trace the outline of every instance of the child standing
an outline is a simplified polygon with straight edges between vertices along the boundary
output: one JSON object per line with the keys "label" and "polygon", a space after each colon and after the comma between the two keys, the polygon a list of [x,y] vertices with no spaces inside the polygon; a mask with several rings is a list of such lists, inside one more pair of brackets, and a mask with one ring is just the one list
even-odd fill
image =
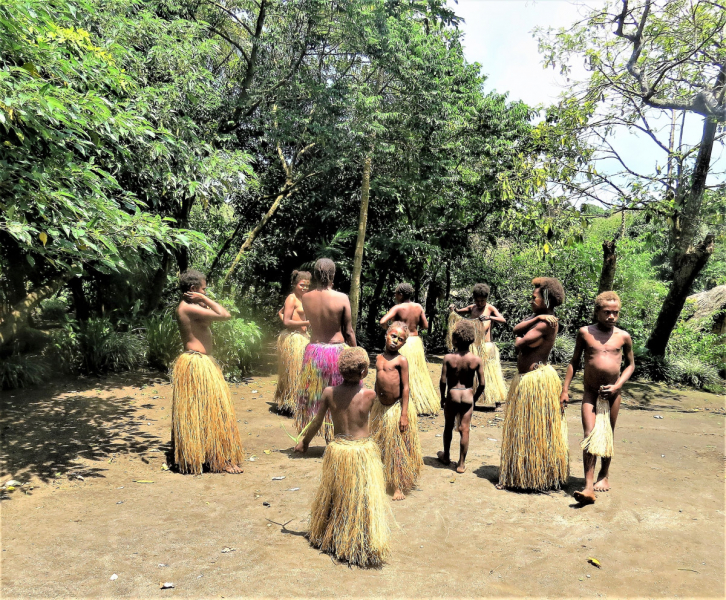
{"label": "child standing", "polygon": [[[441,405],[445,415],[445,427],[443,436],[444,450],[437,453],[439,461],[448,466],[450,462],[450,448],[454,426],[458,421],[458,430],[460,434],[460,455],[456,470],[459,474],[466,471],[465,461],[468,451],[470,426],[474,405],[484,391],[484,376],[482,360],[470,351],[470,346],[474,342],[475,334],[474,326],[470,321],[462,320],[456,324],[452,336],[455,352],[446,355],[443,362],[440,383]],[[478,385],[474,393],[474,378],[478,377]]]}
{"label": "child standing", "polygon": [[376,357],[376,383],[375,388],[377,396],[371,412],[371,436],[380,447],[387,487],[393,491],[393,501],[404,500],[405,494],[414,488],[423,464],[422,455],[418,432],[416,411],[409,401],[409,375],[408,360],[398,352],[404,345],[408,336],[408,327],[403,322],[393,322],[387,329],[385,352]]}
{"label": "child standing", "polygon": [[381,565],[389,551],[389,530],[386,517],[385,481],[379,448],[369,435],[369,417],[376,394],[365,387],[362,381],[367,376],[369,361],[367,353],[361,347],[346,348],[340,353],[337,367],[343,380],[341,384],[324,388],[317,413],[302,439],[295,448],[296,452],[306,452],[310,442],[323,424],[327,411],[332,418],[335,437],[329,442],[324,455],[321,481],[312,506],[309,536],[310,543],[340,560],[364,567]]}
{"label": "child standing", "polygon": [[[573,358],[568,368],[560,400],[565,405],[569,400],[569,387],[576,372],[579,368],[583,351],[585,356],[584,377],[584,391],[581,411],[585,439],[582,443],[585,478],[585,490],[574,492],[574,496],[581,504],[592,504],[596,501],[595,491],[609,491],[608,473],[613,454],[614,431],[620,406],[622,386],[628,381],[634,370],[634,359],[630,334],[615,326],[619,318],[621,304],[619,296],[614,292],[610,291],[599,294],[595,300],[595,323],[578,330]],[[593,485],[597,456],[601,456],[601,468],[597,478],[597,482]],[[625,369],[621,372],[623,358],[625,362]]]}

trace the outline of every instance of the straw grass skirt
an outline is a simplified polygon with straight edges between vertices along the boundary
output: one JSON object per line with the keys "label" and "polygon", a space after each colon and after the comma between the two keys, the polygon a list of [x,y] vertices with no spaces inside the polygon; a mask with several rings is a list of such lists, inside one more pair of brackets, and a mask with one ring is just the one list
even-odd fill
{"label": "straw grass skirt", "polygon": [[328,445],[324,453],[321,481],[312,506],[310,521],[309,540],[312,545],[350,564],[365,567],[380,566],[388,554],[390,533],[387,521],[388,502],[385,492],[385,479],[378,446],[371,438],[351,440],[336,436]]}
{"label": "straw grass skirt", "polygon": [[[482,359],[485,377],[485,390],[481,406],[493,407],[506,401],[507,394],[507,387],[503,375],[499,352],[495,343],[485,341],[487,325],[478,319],[472,319],[476,334],[475,342],[470,347],[470,351]],[[451,351],[453,347],[451,335],[457,322],[464,318],[452,311],[449,316],[447,335],[447,346]]]}
{"label": "straw grass skirt", "polygon": [[185,352],[177,358],[172,368],[173,399],[172,406],[172,442],[175,462],[182,473],[202,474],[203,465],[207,464],[212,472],[220,472],[230,465],[239,465],[245,459],[231,398],[229,387],[216,360],[210,356],[196,352]]}
{"label": "straw grass skirt", "polygon": [[[338,368],[338,359],[343,350],[348,347],[345,343],[335,344],[308,343],[305,349],[300,380],[300,391],[295,409],[295,424],[299,434],[316,415],[321,401],[323,391],[326,387],[340,385],[343,381]],[[334,437],[334,428],[329,411],[318,434],[322,435],[327,443]]]}
{"label": "straw grass skirt", "polygon": [[610,404],[608,400],[598,395],[596,406],[596,415],[595,424],[591,432],[581,443],[581,449],[592,455],[608,458],[614,455],[614,439],[610,418]]}
{"label": "straw grass skirt", "polygon": [[278,335],[277,344],[278,366],[278,379],[274,399],[280,412],[291,415],[294,413],[300,391],[300,378],[305,349],[310,340],[308,335],[298,331],[285,330]]}
{"label": "straw grass skirt", "polygon": [[423,461],[418,429],[416,412],[409,401],[408,422],[408,427],[405,432],[401,432],[399,426],[402,410],[402,405],[400,400],[389,406],[385,406],[376,397],[370,416],[370,426],[371,436],[380,449],[384,470],[386,484],[390,490],[400,490],[404,493],[411,491],[415,486],[423,465]]}
{"label": "straw grass skirt", "polygon": [[560,488],[567,480],[569,473],[569,459],[566,420],[560,409],[561,381],[551,365],[542,365],[529,373],[516,375],[511,384],[507,399],[507,406],[503,429],[499,484],[506,487],[541,491]]}
{"label": "straw grass skirt", "polygon": [[406,342],[399,352],[407,358],[409,366],[409,379],[410,401],[418,415],[438,415],[440,408],[440,400],[439,395],[431,379],[426,361],[423,343],[419,336],[409,336]]}

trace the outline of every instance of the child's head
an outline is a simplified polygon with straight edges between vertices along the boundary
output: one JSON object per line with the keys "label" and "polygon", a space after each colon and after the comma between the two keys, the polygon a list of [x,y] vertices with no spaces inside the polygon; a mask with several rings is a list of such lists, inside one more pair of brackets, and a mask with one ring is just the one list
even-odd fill
{"label": "child's head", "polygon": [[532,284],[534,287],[531,303],[532,308],[535,313],[542,313],[561,305],[565,299],[565,292],[561,284],[558,279],[549,277],[540,277],[532,280]]}
{"label": "child's head", "polygon": [[182,293],[193,292],[197,292],[204,293],[206,289],[206,278],[204,274],[196,270],[187,270],[180,275],[179,284],[179,288]]}
{"label": "child's head", "polygon": [[330,259],[326,258],[322,258],[317,260],[314,266],[314,274],[316,282],[323,290],[327,289],[333,285],[335,274],[335,263]]}
{"label": "child's head", "polygon": [[396,287],[395,294],[396,300],[399,302],[409,302],[413,298],[415,291],[412,285],[408,283],[401,283]]}
{"label": "child's head", "polygon": [[595,300],[594,317],[596,322],[602,326],[608,328],[614,327],[618,320],[621,306],[621,302],[617,293],[613,291],[607,291],[598,295]]}
{"label": "child's head", "polygon": [[490,288],[487,284],[483,283],[478,283],[473,287],[472,294],[475,302],[478,306],[482,307],[486,306],[487,301],[490,293]]}
{"label": "child's head", "polygon": [[393,321],[388,327],[386,334],[386,349],[391,352],[397,352],[406,342],[409,335],[409,330],[407,325],[400,321]]}
{"label": "child's head", "polygon": [[455,326],[452,335],[452,341],[454,348],[458,351],[467,351],[472,343],[473,344],[476,338],[475,328],[473,324],[470,320],[460,320]]}
{"label": "child's head", "polygon": [[302,271],[294,270],[291,277],[291,284],[294,292],[296,292],[301,295],[308,291],[310,284],[311,276],[310,272],[306,271]]}
{"label": "child's head", "polygon": [[369,358],[367,352],[361,347],[345,348],[339,356],[338,367],[341,375],[345,381],[351,383],[358,382],[365,378],[368,372],[369,362]]}

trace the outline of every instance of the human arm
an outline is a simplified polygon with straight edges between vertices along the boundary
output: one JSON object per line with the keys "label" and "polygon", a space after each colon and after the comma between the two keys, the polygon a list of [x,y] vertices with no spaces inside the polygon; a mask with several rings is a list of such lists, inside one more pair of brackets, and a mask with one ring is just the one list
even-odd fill
{"label": "human arm", "polygon": [[390,321],[394,320],[397,312],[398,307],[395,306],[389,310],[384,317],[380,319],[379,323],[384,330]]}
{"label": "human arm", "polygon": [[353,347],[357,346],[355,334],[352,324],[351,307],[347,295],[345,298],[344,308],[342,316],[341,329],[345,341],[349,346]]}
{"label": "human arm", "polygon": [[443,408],[445,404],[446,397],[447,381],[447,361],[445,357],[442,364],[442,368],[440,380],[440,388],[441,408]]}
{"label": "human arm", "polygon": [[546,322],[538,322],[519,337],[515,337],[515,348],[519,350],[521,348],[535,348],[542,344],[545,337],[545,334],[549,326]]}
{"label": "human arm", "polygon": [[183,310],[190,318],[198,320],[215,321],[225,321],[231,319],[231,314],[221,305],[205,295],[198,292],[186,292],[183,297],[185,302],[183,306]]}
{"label": "human arm", "polygon": [[283,324],[286,328],[293,329],[298,329],[308,327],[310,322],[306,320],[302,321],[294,320],[292,318],[296,303],[296,298],[294,294],[290,294],[287,298],[283,307]]}
{"label": "human arm", "polygon": [[568,366],[560,399],[561,408],[564,409],[569,401],[569,388],[572,380],[575,374],[579,369],[581,365],[581,358],[584,347],[584,338],[581,330],[578,330],[573,356]]}
{"label": "human arm", "polygon": [[626,366],[615,384],[604,386],[600,389],[602,394],[614,398],[620,394],[622,387],[629,379],[632,375],[635,367],[631,336],[624,332],[623,357]]}
{"label": "human arm", "polygon": [[482,320],[489,320],[495,322],[505,324],[506,320],[493,305],[488,305],[490,311],[486,318],[483,314],[480,318]]}
{"label": "human arm", "polygon": [[485,390],[485,380],[484,365],[483,361],[479,358],[479,363],[477,367],[478,386],[475,391],[473,400],[474,407],[477,401]]}
{"label": "human arm", "polygon": [[332,392],[332,387],[328,387],[324,389],[318,411],[312,422],[308,426],[304,436],[297,444],[294,449],[295,452],[305,453],[307,450],[311,441],[323,424],[328,409],[328,405]]}
{"label": "human arm", "polygon": [[399,423],[399,428],[401,432],[405,432],[409,425],[408,417],[409,399],[410,394],[409,383],[409,366],[406,357],[400,356],[400,374],[402,386],[401,415]]}
{"label": "human arm", "polygon": [[425,314],[423,307],[420,307],[421,309],[418,326],[419,330],[424,329],[428,329],[429,325],[428,321]]}
{"label": "human arm", "polygon": [[471,313],[471,311],[474,305],[469,305],[460,309],[457,309],[453,303],[449,307],[450,312],[455,312],[458,314],[462,315]]}
{"label": "human arm", "polygon": [[545,314],[543,315],[534,315],[531,317],[524,320],[516,325],[513,330],[515,337],[520,337],[524,335],[532,328],[540,323],[545,323],[551,327],[556,327],[558,323],[558,319],[555,315]]}

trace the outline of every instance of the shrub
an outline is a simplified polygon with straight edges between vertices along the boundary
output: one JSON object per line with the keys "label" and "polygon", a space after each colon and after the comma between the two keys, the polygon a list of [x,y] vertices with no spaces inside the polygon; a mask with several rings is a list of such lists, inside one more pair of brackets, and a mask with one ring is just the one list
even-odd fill
{"label": "shrub", "polygon": [[40,319],[46,322],[62,322],[66,320],[68,316],[68,306],[65,300],[58,298],[50,298],[41,302],[40,307]]}
{"label": "shrub", "polygon": [[38,384],[46,380],[50,373],[49,366],[42,356],[38,355],[24,354],[18,354],[14,353],[7,357],[0,359],[0,389],[15,389]]}
{"label": "shrub", "polygon": [[253,321],[245,320],[239,317],[239,311],[232,301],[228,299],[218,300],[232,315],[232,320],[216,323],[213,330],[215,347],[214,355],[221,364],[226,376],[231,379],[238,379],[248,372],[254,360],[258,358],[261,346],[262,332],[259,326]]}
{"label": "shrub", "polygon": [[177,356],[184,350],[182,345],[177,323],[171,313],[168,312],[160,316],[149,318],[146,322],[146,339],[148,346],[148,361],[150,366],[161,369],[168,369]]}
{"label": "shrub", "polygon": [[557,336],[552,350],[550,354],[550,362],[557,364],[565,364],[570,362],[573,356],[575,345],[575,338],[563,333]]}
{"label": "shrub", "polygon": [[719,391],[722,387],[722,382],[715,367],[704,362],[694,355],[683,355],[685,356],[667,357],[665,361],[665,376],[667,380],[672,383],[678,383],[699,388],[705,388],[712,391]]}

